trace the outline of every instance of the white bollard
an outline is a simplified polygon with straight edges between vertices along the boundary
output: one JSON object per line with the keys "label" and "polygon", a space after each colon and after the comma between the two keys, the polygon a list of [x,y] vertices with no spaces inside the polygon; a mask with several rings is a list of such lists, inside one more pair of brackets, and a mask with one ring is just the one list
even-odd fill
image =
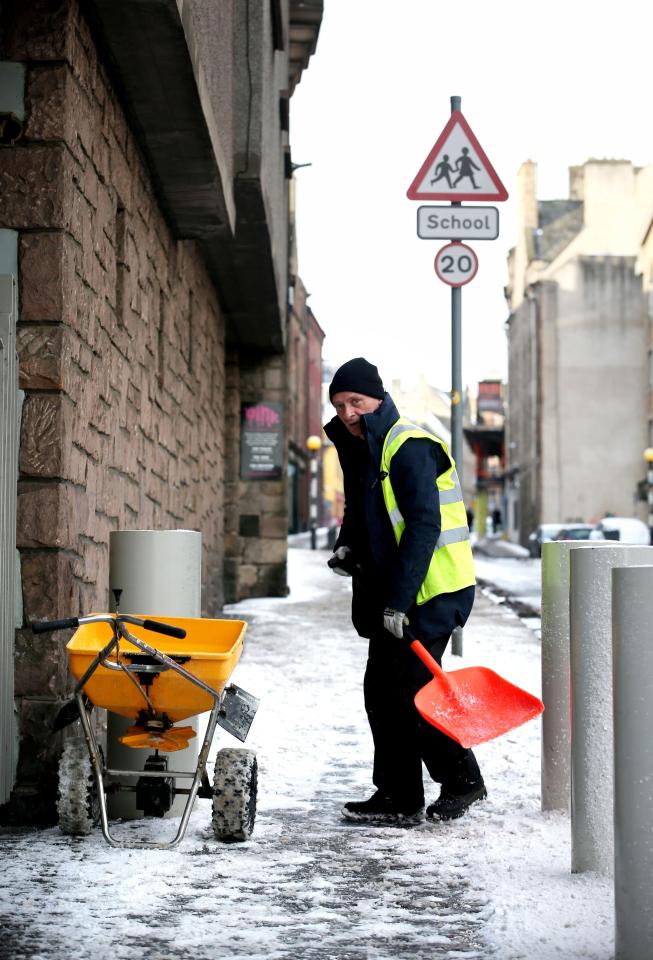
{"label": "white bollard", "polygon": [[572,551],[570,558],[570,649],[572,704],[571,791],[572,872],[592,871],[611,876],[614,866],[612,677],[612,638],[611,579],[613,566],[631,567],[649,564],[653,561],[653,547],[614,544],[600,548]]}
{"label": "white bollard", "polygon": [[653,697],[650,691],[653,674],[653,643],[651,639],[651,626],[653,622],[653,565],[634,569],[614,569],[612,573],[613,591],[614,775],[614,801],[616,960],[639,960],[653,956],[653,829],[651,822],[653,802]]}
{"label": "white bollard", "polygon": [[[122,589],[119,606],[120,612],[163,617],[201,617],[201,532],[187,530],[122,530],[110,532],[110,604],[114,610],[113,589]],[[118,739],[132,722],[118,715],[109,713],[107,727],[107,762],[110,769],[141,770],[147,751],[130,748],[119,743]],[[143,815],[136,809],[134,792],[121,792],[109,796],[109,813],[113,818],[136,819]],[[195,771],[199,752],[197,736],[186,749],[174,753],[174,770]],[[181,815],[187,798],[183,796],[175,800],[168,816]],[[197,734],[197,718],[183,721],[183,725],[192,724]],[[179,781],[179,786],[188,786],[188,781]]]}
{"label": "white bollard", "polygon": [[555,810],[570,811],[571,783],[570,669],[569,583],[570,579],[570,552],[578,548],[606,545],[607,541],[555,541],[542,544],[541,590],[541,645],[542,699],[545,706],[542,718],[541,774],[541,810]]}

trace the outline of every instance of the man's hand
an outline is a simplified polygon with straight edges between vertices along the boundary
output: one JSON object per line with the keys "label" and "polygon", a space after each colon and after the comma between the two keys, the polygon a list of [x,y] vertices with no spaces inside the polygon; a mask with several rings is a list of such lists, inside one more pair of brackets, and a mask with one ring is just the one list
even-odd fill
{"label": "man's hand", "polygon": [[403,612],[394,610],[390,608],[386,608],[383,613],[384,627],[392,634],[399,639],[403,639],[403,629],[404,625],[408,625],[409,621],[407,617]]}
{"label": "man's hand", "polygon": [[352,569],[354,565],[351,548],[347,546],[340,546],[334,553],[331,558],[327,561],[327,565],[338,575],[352,577]]}

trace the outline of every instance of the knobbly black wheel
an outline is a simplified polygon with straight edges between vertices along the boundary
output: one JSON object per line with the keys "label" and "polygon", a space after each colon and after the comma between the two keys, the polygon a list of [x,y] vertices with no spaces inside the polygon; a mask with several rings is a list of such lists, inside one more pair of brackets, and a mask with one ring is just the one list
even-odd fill
{"label": "knobbly black wheel", "polygon": [[245,841],[252,835],[256,813],[258,769],[256,756],[253,751],[239,748],[227,748],[219,751],[216,758],[213,787],[213,807],[212,822],[215,836],[222,841]]}
{"label": "knobbly black wheel", "polygon": [[59,819],[59,827],[64,834],[74,836],[88,836],[100,821],[100,807],[96,781],[85,741],[83,737],[66,740],[58,768],[59,778],[57,808]]}

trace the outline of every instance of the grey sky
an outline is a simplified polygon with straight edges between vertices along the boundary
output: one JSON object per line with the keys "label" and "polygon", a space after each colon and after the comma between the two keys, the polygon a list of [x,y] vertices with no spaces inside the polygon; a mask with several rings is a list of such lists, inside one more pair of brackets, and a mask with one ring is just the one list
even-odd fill
{"label": "grey sky", "polygon": [[653,140],[649,123],[650,41],[653,31],[653,6],[636,0],[619,3],[551,0],[547,5],[503,0],[491,5],[475,0],[456,5],[433,0],[327,0],[317,52],[294,95],[291,108],[292,161],[313,165],[297,172],[299,263],[313,309],[326,334],[324,358],[337,363],[360,353],[377,363],[386,381],[420,372],[446,390],[450,385],[450,289],[434,276],[433,257],[444,242],[416,238],[416,202],[408,200],[405,192],[450,116],[450,95],[462,96],[462,112],[511,196],[499,206],[501,232],[497,241],[470,241],[480,260],[478,275],[463,290],[463,383],[474,385],[479,378],[506,374],[504,324],[507,313],[502,289],[507,281],[506,254],[515,241],[516,173],[526,158],[538,162],[540,199],[567,196],[567,168],[593,157],[627,158],[639,165],[653,162]]}

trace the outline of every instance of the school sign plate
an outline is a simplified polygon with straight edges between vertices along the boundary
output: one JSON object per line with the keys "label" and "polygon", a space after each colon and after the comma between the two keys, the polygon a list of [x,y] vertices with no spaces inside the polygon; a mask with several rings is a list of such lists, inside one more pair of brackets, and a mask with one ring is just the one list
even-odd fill
{"label": "school sign plate", "polygon": [[423,239],[439,239],[460,240],[464,239],[493,240],[499,236],[499,213],[497,207],[449,206],[420,206],[417,211],[417,236]]}

